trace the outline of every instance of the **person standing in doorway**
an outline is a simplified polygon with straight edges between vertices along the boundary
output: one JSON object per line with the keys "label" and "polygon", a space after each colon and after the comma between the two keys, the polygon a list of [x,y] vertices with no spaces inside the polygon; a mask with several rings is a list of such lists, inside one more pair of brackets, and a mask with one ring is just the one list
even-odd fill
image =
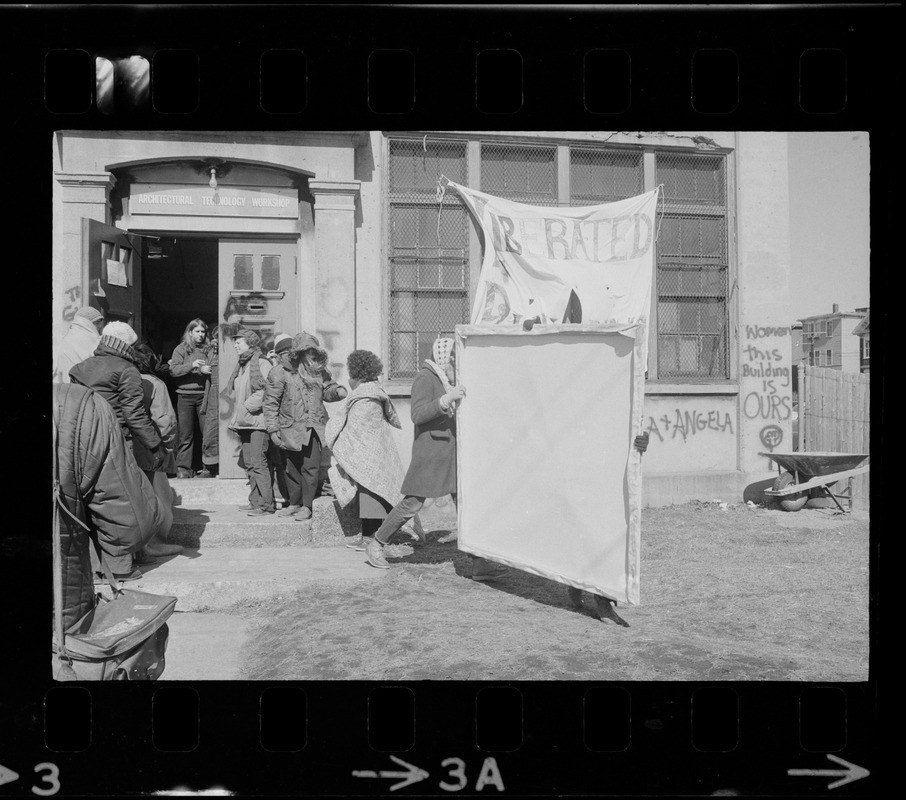
{"label": "person standing in doorway", "polygon": [[170,374],[176,386],[179,433],[179,445],[177,455],[177,478],[190,478],[194,476],[193,464],[196,427],[200,435],[204,428],[204,419],[202,408],[212,369],[207,362],[207,355],[204,349],[207,327],[202,319],[197,318],[190,321],[186,327],[181,341],[174,350],[169,362]]}
{"label": "person standing in doorway", "polygon": [[210,367],[209,380],[201,410],[204,420],[202,431],[202,469],[197,473],[197,477],[204,478],[216,477],[219,470],[219,381],[218,376],[220,327],[215,325],[208,329],[208,340],[205,349],[206,364]]}
{"label": "person standing in doorway", "polygon": [[63,339],[54,360],[53,381],[57,383],[70,383],[69,371],[74,366],[92,356],[100,340],[101,332],[105,324],[103,314],[98,310],[89,306],[78,309],[71,322],[69,329]]}
{"label": "person standing in doorway", "polygon": [[271,362],[260,354],[260,334],[251,330],[240,330],[232,343],[239,359],[226,385],[227,392],[234,398],[234,412],[228,427],[240,437],[243,466],[249,479],[250,491],[247,505],[239,508],[247,511],[250,516],[261,516],[274,513],[276,509],[269,459],[269,440],[262,411],[266,379],[272,368]]}
{"label": "person standing in doorway", "polygon": [[348,392],[334,381],[326,368],[327,354],[320,346],[318,339],[303,331],[294,337],[290,346],[285,348],[285,341],[277,344],[280,362],[269,374],[266,382],[263,407],[266,429],[272,442],[280,448],[289,495],[289,505],[277,514],[281,516],[292,516],[300,520],[310,519],[312,512],[312,505],[317,490],[321,459],[321,444],[328,415],[323,402],[334,402],[345,398]]}
{"label": "person standing in doorway", "polygon": [[[390,566],[383,554],[383,548],[400,528],[420,511],[426,499],[450,495],[455,504],[457,498],[456,447],[456,409],[466,396],[466,388],[455,383],[454,341],[448,338],[437,338],[432,347],[433,360],[426,360],[412,386],[410,415],[415,427],[411,461],[400,491],[405,496],[391,511],[366,547],[366,559],[371,566],[386,569]],[[507,574],[509,568],[477,557],[472,557],[471,578],[480,581],[492,580]]]}

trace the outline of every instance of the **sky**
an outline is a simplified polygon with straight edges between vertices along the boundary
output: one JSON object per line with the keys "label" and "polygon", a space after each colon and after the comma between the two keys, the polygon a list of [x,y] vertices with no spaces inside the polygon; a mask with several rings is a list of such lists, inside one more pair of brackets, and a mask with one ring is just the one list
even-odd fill
{"label": "sky", "polygon": [[833,303],[838,303],[841,311],[870,306],[869,285],[870,238],[869,233],[869,134],[865,132],[791,132],[789,136],[790,220],[791,252],[790,309],[794,319],[832,312]]}

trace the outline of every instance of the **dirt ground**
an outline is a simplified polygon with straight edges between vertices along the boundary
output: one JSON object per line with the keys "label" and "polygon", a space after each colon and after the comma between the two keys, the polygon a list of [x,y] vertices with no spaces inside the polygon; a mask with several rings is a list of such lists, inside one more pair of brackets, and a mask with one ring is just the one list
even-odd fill
{"label": "dirt ground", "polygon": [[[426,545],[394,544],[387,549],[392,566],[386,580],[363,586],[321,581],[309,591],[234,610],[250,620],[253,632],[240,656],[245,678],[274,680],[409,680],[432,679],[483,680],[748,680],[865,681],[869,674],[869,516],[865,511],[841,516],[828,509],[806,509],[792,513],[755,506],[694,502],[679,506],[643,510],[640,605],[618,607],[629,628],[598,619],[588,598],[583,612],[571,607],[564,585],[516,570],[494,583],[476,583],[468,578],[470,558],[453,545],[435,542],[442,532],[431,528]],[[369,570],[362,553],[348,552]]]}

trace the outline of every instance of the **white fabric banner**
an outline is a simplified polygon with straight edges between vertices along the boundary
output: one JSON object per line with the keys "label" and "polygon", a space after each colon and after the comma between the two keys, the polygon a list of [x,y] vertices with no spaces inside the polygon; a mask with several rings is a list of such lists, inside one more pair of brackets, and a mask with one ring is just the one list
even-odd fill
{"label": "white fabric banner", "polygon": [[[483,259],[471,316],[471,325],[514,324],[538,316],[542,323],[582,322],[589,323],[631,323],[650,314],[656,212],[659,189],[621,201],[585,207],[549,207],[528,205],[485,194],[443,179],[446,186],[456,191],[480,226],[484,237]],[[573,307],[566,313],[573,295]]]}
{"label": "white fabric banner", "polygon": [[467,396],[457,409],[458,545],[461,550],[629,604],[640,602],[641,456],[632,443],[640,428],[644,393],[644,321],[629,326],[577,324],[539,326],[524,332],[522,325],[456,326],[457,379],[467,388]]}

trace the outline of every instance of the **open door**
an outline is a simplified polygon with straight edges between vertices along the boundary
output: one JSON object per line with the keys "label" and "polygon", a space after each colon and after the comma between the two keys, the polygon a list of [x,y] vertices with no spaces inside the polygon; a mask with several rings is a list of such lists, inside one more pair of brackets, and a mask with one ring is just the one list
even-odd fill
{"label": "open door", "polygon": [[104,313],[106,320],[127,322],[141,338],[141,239],[118,228],[89,219],[82,218],[82,250],[83,272],[88,278],[86,297],[88,304]]}
{"label": "open door", "polygon": [[221,239],[219,243],[218,289],[221,312],[221,331],[219,363],[220,411],[219,474],[222,479],[245,478],[245,471],[238,466],[239,437],[227,428],[234,411],[234,397],[228,392],[227,383],[238,360],[231,340],[241,328],[255,330],[260,336],[262,353],[272,349],[275,334],[283,332],[292,336],[298,332],[299,305],[297,295],[297,263],[298,243],[290,241],[239,240]]}

